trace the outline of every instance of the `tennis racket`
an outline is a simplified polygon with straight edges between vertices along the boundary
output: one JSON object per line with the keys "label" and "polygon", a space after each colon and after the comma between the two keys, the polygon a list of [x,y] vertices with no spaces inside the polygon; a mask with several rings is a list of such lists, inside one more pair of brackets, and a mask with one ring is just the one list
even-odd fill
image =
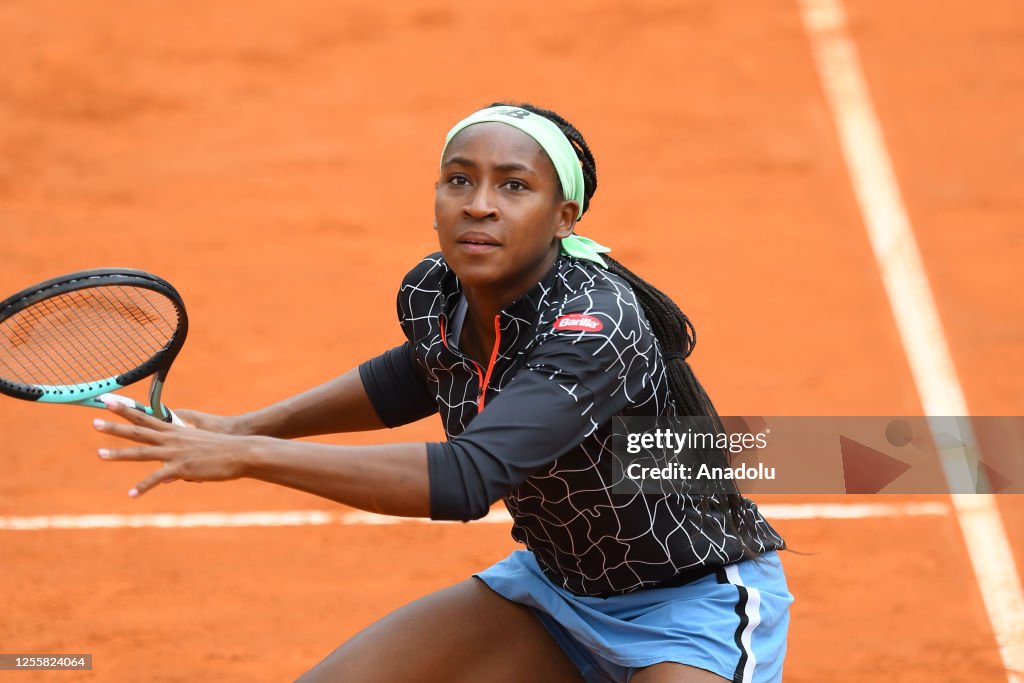
{"label": "tennis racket", "polygon": [[[170,368],[185,340],[188,326],[186,312],[180,295],[168,282],[150,273],[127,269],[94,269],[61,276],[30,287],[0,302],[0,394],[39,403],[68,404],[105,408],[103,399],[121,402],[168,422],[183,424],[162,402],[162,390]],[[111,392],[150,377],[149,406]]]}

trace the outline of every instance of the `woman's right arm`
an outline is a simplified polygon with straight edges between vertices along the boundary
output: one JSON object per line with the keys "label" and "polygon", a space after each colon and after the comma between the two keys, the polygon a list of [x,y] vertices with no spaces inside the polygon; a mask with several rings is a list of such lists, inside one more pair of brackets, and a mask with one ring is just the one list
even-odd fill
{"label": "woman's right arm", "polygon": [[175,410],[179,417],[198,428],[223,434],[265,436],[288,439],[334,433],[372,430],[403,425],[437,412],[437,402],[415,357],[411,345],[407,342],[369,360],[339,377],[314,388],[259,410],[236,416],[221,416],[189,410]]}
{"label": "woman's right arm", "polygon": [[321,385],[261,409],[236,416],[223,416],[183,409],[174,412],[191,425],[201,429],[225,434],[269,436],[279,438],[295,438],[333,433],[374,430],[385,428],[364,387],[357,367]]}

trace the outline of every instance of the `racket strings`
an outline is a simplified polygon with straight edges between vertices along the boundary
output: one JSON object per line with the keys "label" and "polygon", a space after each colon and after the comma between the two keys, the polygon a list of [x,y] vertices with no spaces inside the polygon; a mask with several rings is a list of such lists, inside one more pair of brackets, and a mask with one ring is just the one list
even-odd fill
{"label": "racket strings", "polygon": [[47,326],[56,329],[61,339],[56,340],[41,327],[25,325],[28,317],[20,321],[13,338],[22,353],[10,356],[12,362],[4,364],[9,369],[14,369],[14,379],[31,384],[51,384],[62,385],[82,383],[88,379],[88,374],[98,379],[103,373],[87,354],[80,354],[78,367],[69,360],[67,347],[76,346],[72,338],[68,338],[65,333],[69,319],[48,301],[44,301],[37,306],[51,318],[54,325]]}
{"label": "racket strings", "polygon": [[[156,318],[144,314],[143,307],[159,314],[159,310],[152,307],[145,301],[140,302],[131,294],[142,290],[120,287],[112,295],[107,287],[69,293],[76,312],[84,311],[89,313],[74,320],[74,329],[68,329],[67,325],[58,328],[66,342],[71,344],[81,354],[83,359],[91,362],[94,370],[107,367],[111,364],[132,369],[143,363],[164,346],[173,333],[176,325],[168,322],[164,315],[158,316],[165,326],[161,334],[155,333],[150,324]],[[167,301],[153,293],[159,301]]]}
{"label": "racket strings", "polygon": [[[167,318],[166,311],[162,311],[160,307],[150,305],[149,301],[138,301],[135,295],[146,290],[125,289],[129,301],[116,302],[119,309],[128,312],[140,329],[148,333],[152,342],[156,345],[158,350],[164,346],[173,334],[177,327],[177,313],[169,301],[161,297],[157,300],[167,303],[173,315],[173,322]],[[96,290],[102,294],[104,290]],[[158,319],[161,325],[157,325]],[[158,329],[163,331],[158,333]]]}
{"label": "racket strings", "polygon": [[[113,328],[117,333],[119,343],[109,346],[97,335],[93,325],[87,324],[85,328],[104,351],[115,352],[120,355],[120,360],[124,361],[126,365],[136,367],[147,360],[157,350],[162,347],[165,340],[157,340],[157,346],[153,351],[144,357],[129,357],[127,351],[131,351],[131,347],[122,344],[131,344],[131,337],[117,326]],[[102,306],[99,311],[104,314],[112,311],[116,311],[127,318],[126,311],[130,311],[123,301],[113,300],[102,289],[88,290],[98,297],[102,297],[106,305]],[[138,304],[132,301],[132,308],[138,311]],[[130,297],[130,289],[120,293]],[[132,312],[132,318],[139,323],[139,318]],[[86,301],[80,299],[78,303],[88,305]],[[80,291],[72,293],[80,296],[84,293]],[[151,333],[149,338],[154,339]]]}
{"label": "racket strings", "polygon": [[119,376],[143,365],[168,344],[178,328],[179,313],[173,302],[158,292],[138,287],[119,285],[72,291],[42,300],[0,323],[0,367],[9,378],[24,384],[63,386],[86,384]]}
{"label": "racket strings", "polygon": [[[64,385],[90,382],[119,374],[144,363],[152,354],[141,352],[124,333],[123,327],[112,314],[109,305],[97,308],[87,297],[76,292],[67,297],[80,314],[86,312],[92,315],[81,315],[76,319],[66,305],[51,299],[40,303],[39,310],[19,319],[13,338],[22,352],[13,356],[15,363],[5,363],[9,369],[17,365],[16,380],[36,379],[35,383]],[[130,354],[125,353],[126,348],[135,352]],[[110,304],[111,299],[108,295],[105,303]]]}
{"label": "racket strings", "polygon": [[[73,369],[65,362],[61,368],[61,359],[50,352],[48,346],[42,346],[39,354],[22,356],[10,356],[11,360],[23,368],[29,366],[36,376],[56,376],[62,372],[66,373]],[[19,326],[17,340],[19,345],[31,343],[28,334],[21,334],[25,331]],[[13,379],[22,380],[22,374],[14,373]]]}
{"label": "racket strings", "polygon": [[[60,309],[53,305],[52,300],[46,300],[47,310],[62,320],[63,326],[56,328],[61,335],[61,341],[74,347],[82,366],[76,369],[68,364],[64,355],[58,359],[65,361],[65,368],[77,379],[76,383],[81,383],[91,377],[108,377],[103,364],[97,364],[95,355],[89,354],[77,335],[84,335],[86,342],[90,341],[94,344],[102,345],[104,341],[97,333],[95,323],[85,318],[74,324],[68,315],[68,311]],[[120,346],[116,344],[103,349],[109,352],[118,352],[126,366],[132,364],[132,360],[122,351]],[[71,292],[68,296],[79,306],[89,306],[88,299],[79,292]],[[102,290],[90,290],[99,296]],[[48,344],[44,349],[52,348]],[[122,340],[115,340],[119,344]]]}
{"label": "racket strings", "polygon": [[[38,308],[45,313],[52,325],[40,326],[36,325],[40,317],[37,310],[19,320],[17,339],[20,344],[35,343],[36,355],[26,354],[17,358],[31,365],[33,370],[37,372],[45,368],[52,377],[64,372],[68,380],[61,384],[79,383],[91,375],[95,378],[104,376],[101,367],[95,363],[92,357],[82,352],[82,346],[70,332],[79,333],[98,338],[92,328],[87,325],[81,330],[74,330],[74,320],[67,309],[58,305],[54,300],[48,299],[37,303]],[[77,368],[70,363],[66,355],[59,353],[64,348],[76,348],[82,366]],[[76,291],[65,295],[68,299],[80,304],[81,299]],[[35,361],[41,361],[42,367]]]}
{"label": "racket strings", "polygon": [[[87,375],[85,366],[77,369],[69,363],[66,357],[59,354],[55,356],[51,351],[60,350],[50,342],[41,344],[40,348],[43,352],[40,357],[51,361],[64,372],[68,373],[68,377],[75,379],[79,384]],[[41,304],[42,308],[56,320],[65,325],[69,324],[71,320],[65,311],[55,306],[52,300],[44,300]],[[62,336],[61,343],[75,345],[75,337],[67,337],[65,327],[61,326],[54,329]],[[92,374],[97,377],[103,371],[93,363],[90,357],[82,355],[83,366],[87,364],[92,366]],[[52,372],[55,367],[47,362],[46,368]],[[78,293],[70,293],[70,297]],[[40,338],[40,342],[47,341]]]}
{"label": "racket strings", "polygon": [[[24,369],[30,369],[34,374],[29,376],[56,376],[62,373],[74,372],[72,368],[66,361],[62,363],[62,358],[52,353],[50,347],[46,345],[40,345],[38,354],[28,355],[9,355],[11,361]],[[15,326],[15,335],[11,338],[20,346],[32,343],[30,330],[23,323]],[[37,305],[48,310],[52,308],[46,300]],[[22,380],[24,376],[19,373],[14,373],[14,379]],[[12,368],[9,364],[5,362],[5,366]]]}

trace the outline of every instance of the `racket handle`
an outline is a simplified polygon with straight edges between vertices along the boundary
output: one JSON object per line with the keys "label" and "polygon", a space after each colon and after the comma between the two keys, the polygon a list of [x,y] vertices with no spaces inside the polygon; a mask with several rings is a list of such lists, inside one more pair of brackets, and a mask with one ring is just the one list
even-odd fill
{"label": "racket handle", "polygon": [[[151,408],[130,398],[116,394],[110,393],[106,393],[95,398],[100,402],[107,400],[117,402],[123,404],[152,416],[153,412]],[[165,406],[164,410],[171,419],[168,421],[177,426],[187,426],[178,416]]]}

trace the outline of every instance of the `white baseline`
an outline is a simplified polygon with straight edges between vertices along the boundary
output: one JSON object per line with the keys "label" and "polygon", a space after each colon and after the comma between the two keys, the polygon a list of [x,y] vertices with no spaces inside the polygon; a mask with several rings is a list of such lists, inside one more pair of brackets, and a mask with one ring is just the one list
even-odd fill
{"label": "white baseline", "polygon": [[[177,529],[200,528],[283,527],[339,525],[344,526],[420,524],[444,525],[458,522],[434,522],[428,519],[393,517],[355,510],[336,512],[317,510],[127,514],[91,514],[0,517],[0,531],[86,530],[91,529]],[[911,516],[941,516],[950,514],[950,507],[941,501],[916,503],[824,504],[774,504],[758,505],[769,519],[804,520],[885,518]],[[472,524],[509,524],[512,520],[505,510],[497,509]]]}

